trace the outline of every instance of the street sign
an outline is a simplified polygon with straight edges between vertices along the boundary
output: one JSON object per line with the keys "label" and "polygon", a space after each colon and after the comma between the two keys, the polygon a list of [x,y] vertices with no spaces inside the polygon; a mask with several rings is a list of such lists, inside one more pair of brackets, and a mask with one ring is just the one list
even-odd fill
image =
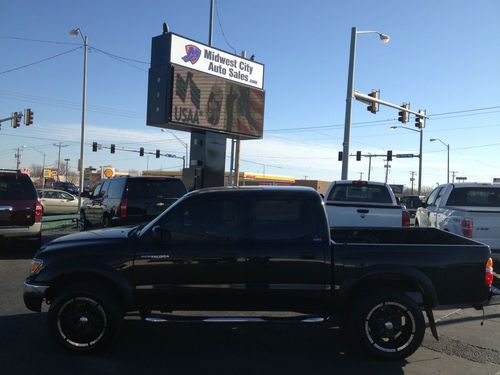
{"label": "street sign", "polygon": [[416,156],[413,154],[396,154],[396,156],[395,154],[396,158],[412,158]]}

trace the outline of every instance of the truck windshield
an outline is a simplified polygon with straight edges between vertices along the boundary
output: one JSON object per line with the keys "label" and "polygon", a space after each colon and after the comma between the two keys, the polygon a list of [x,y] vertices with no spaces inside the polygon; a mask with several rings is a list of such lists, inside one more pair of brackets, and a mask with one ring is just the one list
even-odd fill
{"label": "truck windshield", "polygon": [[455,188],[451,193],[447,205],[450,206],[472,206],[495,207],[500,207],[500,188],[486,187],[472,187],[468,188]]}
{"label": "truck windshield", "polygon": [[392,199],[386,187],[379,185],[358,185],[338,184],[333,187],[327,199],[327,200],[341,202],[357,202],[376,203],[393,204]]}

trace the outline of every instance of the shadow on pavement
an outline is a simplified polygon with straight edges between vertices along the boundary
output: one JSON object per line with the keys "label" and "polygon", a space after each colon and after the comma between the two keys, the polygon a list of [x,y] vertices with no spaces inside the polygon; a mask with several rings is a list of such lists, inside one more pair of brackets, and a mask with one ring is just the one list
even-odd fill
{"label": "shadow on pavement", "polygon": [[155,373],[190,374],[306,374],[359,373],[402,374],[406,361],[380,361],[369,358],[357,349],[349,347],[339,330],[323,326],[273,325],[208,325],[187,323],[153,325],[139,321],[126,320],[112,346],[101,354],[87,355],[78,355],[67,352],[57,346],[49,335],[46,324],[46,314],[29,314],[0,317],[0,359],[3,374],[38,374],[42,373],[59,374],[151,374]]}

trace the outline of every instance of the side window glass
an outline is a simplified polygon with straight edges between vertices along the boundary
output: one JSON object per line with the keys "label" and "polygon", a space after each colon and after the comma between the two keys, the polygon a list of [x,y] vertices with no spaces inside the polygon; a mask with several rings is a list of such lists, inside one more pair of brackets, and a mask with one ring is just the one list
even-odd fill
{"label": "side window glass", "polygon": [[106,197],[108,192],[111,181],[112,180],[106,180],[102,185],[100,193],[101,197]]}
{"label": "side window glass", "polygon": [[252,225],[253,237],[257,240],[296,240],[303,239],[311,235],[308,211],[304,201],[293,199],[261,199],[255,201],[253,207],[253,227]]}
{"label": "side window glass", "polygon": [[240,216],[238,209],[237,199],[212,199],[201,201],[193,201],[181,207],[164,223],[163,228],[168,232],[171,241],[209,242],[233,240],[238,236],[238,232]]}
{"label": "side window glass", "polygon": [[125,178],[119,178],[111,180],[110,179],[110,184],[107,192],[108,198],[117,199],[121,199],[123,195],[123,190],[125,186],[126,180]]}
{"label": "side window glass", "polygon": [[441,188],[437,188],[432,191],[427,200],[427,205],[430,206],[435,206],[435,202],[438,195],[441,190]]}
{"label": "side window glass", "polygon": [[96,186],[93,192],[93,197],[97,197],[100,193],[100,192],[102,185],[103,184],[100,184]]}

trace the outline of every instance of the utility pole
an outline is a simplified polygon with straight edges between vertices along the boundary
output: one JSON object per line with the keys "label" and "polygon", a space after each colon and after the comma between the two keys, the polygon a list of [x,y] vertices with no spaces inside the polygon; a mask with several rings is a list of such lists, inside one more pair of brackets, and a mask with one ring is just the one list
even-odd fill
{"label": "utility pole", "polygon": [[452,183],[455,183],[455,175],[459,173],[458,171],[451,171],[452,177]]}
{"label": "utility pole", "polygon": [[390,165],[388,160],[383,160],[387,163],[383,166],[386,168],[385,179],[385,183],[389,182],[388,181],[388,176]]}
{"label": "utility pole", "polygon": [[358,172],[360,175],[359,181],[360,180],[364,179],[363,178],[363,172]]}
{"label": "utility pole", "polygon": [[68,158],[63,159],[65,160],[66,164],[65,174],[66,178],[66,183],[68,180],[68,162],[71,160]]}
{"label": "utility pole", "polygon": [[372,154],[369,153],[368,155],[369,159],[368,174],[368,181],[370,181],[371,171],[371,170]]}
{"label": "utility pole", "polygon": [[415,179],[414,177],[416,172],[414,171],[410,171],[411,177],[410,179],[411,183],[411,195],[415,194],[414,193],[414,183]]}
{"label": "utility pole", "polygon": [[60,172],[60,165],[61,151],[61,147],[65,147],[69,146],[66,144],[62,144],[62,142],[57,143],[59,144],[53,144],[54,146],[59,148],[58,153],[58,165],[57,169],[58,175]]}
{"label": "utility pole", "polygon": [[18,147],[17,149],[17,153],[14,155],[16,159],[16,169],[19,170],[20,168],[21,151],[24,146],[22,147]]}

